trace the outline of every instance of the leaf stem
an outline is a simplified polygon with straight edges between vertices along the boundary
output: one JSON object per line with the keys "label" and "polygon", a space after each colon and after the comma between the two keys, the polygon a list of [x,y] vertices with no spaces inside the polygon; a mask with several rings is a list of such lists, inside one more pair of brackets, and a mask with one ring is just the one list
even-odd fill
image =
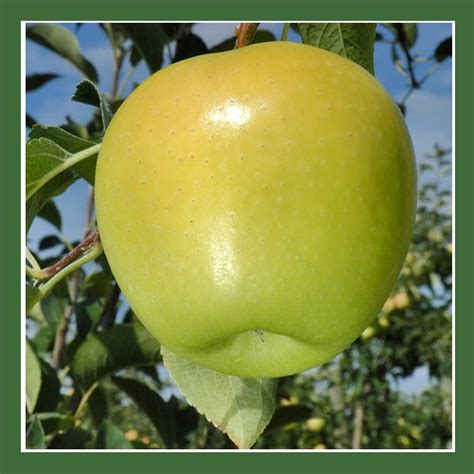
{"label": "leaf stem", "polygon": [[100,150],[101,144],[97,144],[92,146],[73,155],[58,166],[54,168],[44,175],[37,181],[35,185],[30,188],[26,195],[26,199],[27,201],[42,187],[48,182],[64,171],[72,167],[83,160],[88,158],[96,154]]}
{"label": "leaf stem", "polygon": [[290,23],[284,23],[283,29],[281,34],[280,41],[287,41],[287,38],[290,26]]}
{"label": "leaf stem", "polygon": [[41,268],[37,261],[27,246],[26,248],[26,259],[27,261],[31,266],[33,270],[41,271]]}
{"label": "leaf stem", "polygon": [[84,407],[98,386],[99,384],[99,380],[95,382],[94,382],[84,394],[81,399],[77,408],[73,415],[74,419],[78,420]]}

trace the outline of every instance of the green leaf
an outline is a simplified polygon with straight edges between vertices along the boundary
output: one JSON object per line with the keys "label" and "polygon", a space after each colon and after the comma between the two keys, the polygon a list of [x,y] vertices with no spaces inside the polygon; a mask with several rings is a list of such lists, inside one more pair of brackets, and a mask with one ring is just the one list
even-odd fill
{"label": "green leaf", "polygon": [[52,348],[52,344],[55,337],[55,331],[49,326],[44,326],[40,328],[31,341],[32,344],[37,352],[41,353],[42,352],[49,352]]}
{"label": "green leaf", "polygon": [[37,303],[41,300],[42,296],[40,291],[37,287],[33,287],[30,283],[26,283],[26,314],[28,315],[29,313]]}
{"label": "green leaf", "polygon": [[37,24],[27,28],[26,33],[27,38],[45,47],[59,55],[71,63],[90,80],[97,82],[98,79],[96,71],[92,63],[85,58],[81,53],[79,44],[75,35],[64,27],[57,24]]}
{"label": "green leaf", "polygon": [[57,207],[53,201],[49,201],[38,211],[38,216],[45,220],[61,231],[62,225],[62,220],[61,215]]}
{"label": "green leaf", "polygon": [[[225,40],[211,48],[210,51],[212,53],[222,52],[232,50],[234,47],[236,39],[235,36]],[[253,44],[271,41],[275,41],[275,36],[270,31],[266,30],[257,30],[253,42]]]}
{"label": "green leaf", "polygon": [[39,420],[37,415],[33,415],[30,420],[30,423],[26,435],[26,444],[27,448],[34,449],[45,449],[45,443],[44,439],[45,435],[43,428]]}
{"label": "green leaf", "polygon": [[25,120],[26,124],[26,127],[29,128],[33,127],[37,122],[31,115],[27,114],[26,115]]}
{"label": "green leaf", "polygon": [[119,25],[132,41],[133,41],[135,50],[140,52],[140,54],[144,59],[151,73],[155,72],[161,67],[163,60],[163,51],[164,45],[168,42],[168,38],[163,30],[162,25],[155,23],[124,23]]}
{"label": "green leaf", "polygon": [[398,42],[405,46],[409,50],[416,42],[418,34],[418,29],[416,23],[384,23],[384,26],[391,30],[395,36]]}
{"label": "green leaf", "polygon": [[[26,193],[28,202],[36,193],[41,192],[41,200],[47,200],[63,192],[76,179],[78,175],[89,181],[90,185],[94,183],[95,165],[98,145],[94,145],[96,149],[89,147],[86,149],[70,154],[67,150],[48,138],[42,137],[41,138],[30,140],[26,146]],[[89,149],[91,150],[89,156],[86,155]]]}
{"label": "green leaf", "polygon": [[416,42],[418,35],[418,31],[417,24],[415,23],[404,23],[400,25],[402,25],[405,41],[407,48],[409,48],[413,47]]}
{"label": "green leaf", "polygon": [[205,44],[200,37],[192,33],[188,33],[180,38],[177,42],[175,54],[172,62],[176,62],[200,55],[205,54],[209,51],[208,50]]}
{"label": "green leaf", "polygon": [[373,58],[374,52],[375,31],[376,23],[300,23],[298,26],[303,42],[333,52],[349,59],[355,62],[366,69],[372,74],[374,73],[374,62]]}
{"label": "green leaf", "polygon": [[133,449],[133,445],[126,439],[123,432],[116,426],[110,422],[105,419],[100,426],[94,443],[94,449]]}
{"label": "green leaf", "polygon": [[50,126],[46,127],[37,123],[29,132],[29,140],[33,139],[46,138],[54,142],[69,153],[73,154],[95,145],[95,143],[77,136],[61,128]]}
{"label": "green leaf", "polygon": [[36,405],[41,386],[41,369],[39,361],[28,340],[26,343],[26,403],[28,412],[33,413]]}
{"label": "green leaf", "polygon": [[435,58],[437,62],[441,62],[448,58],[452,56],[452,37],[449,37],[440,42],[437,47],[434,54]]}
{"label": "green leaf", "polygon": [[[71,156],[68,152],[52,141],[44,138],[31,140],[26,146],[26,187],[27,197],[41,187],[42,179],[57,167],[62,166],[65,160]],[[60,188],[64,181],[64,178],[60,181],[58,180],[57,188]]]}
{"label": "green leaf", "polygon": [[122,324],[98,333],[90,334],[79,346],[74,355],[72,363],[72,372],[85,389],[102,377],[127,367],[153,364],[160,361],[159,344],[140,324]]}
{"label": "green leaf", "polygon": [[[29,187],[30,191],[34,191],[34,183],[38,183],[50,169],[49,167],[55,163],[59,164],[63,159],[62,157],[69,154],[47,139],[38,139],[26,144],[26,158],[27,180],[31,179]],[[26,229],[28,230],[34,218],[43,207],[51,198],[64,192],[77,178],[69,169],[51,179],[38,189],[28,201],[26,207]],[[46,160],[42,160],[46,154]]]}
{"label": "green leaf", "polygon": [[59,434],[54,437],[49,445],[48,449],[82,449],[86,443],[92,439],[92,434],[88,431],[78,428],[72,428],[65,432]]}
{"label": "green leaf", "polygon": [[[53,412],[56,410],[60,400],[60,393],[61,385],[56,372],[49,364],[43,361],[40,361],[42,378],[42,382],[35,409],[37,413],[40,412]],[[54,333],[52,333],[53,337],[54,339]]]}
{"label": "green leaf", "polygon": [[90,415],[95,426],[99,427],[103,420],[108,417],[109,411],[107,398],[105,390],[99,385],[93,392],[88,400],[87,404]]}
{"label": "green leaf", "polygon": [[41,239],[38,245],[38,249],[40,250],[44,250],[49,249],[55,247],[59,245],[63,245],[63,243],[59,238],[57,235],[47,235]]}
{"label": "green leaf", "polygon": [[275,398],[277,379],[255,379],[234,377],[205,368],[177,356],[162,347],[163,361],[170,374],[189,403],[193,406],[213,424],[227,435],[241,449],[249,448],[254,444],[269,422],[275,409]]}
{"label": "green leaf", "polygon": [[64,315],[68,302],[65,298],[61,298],[60,296],[53,292],[41,301],[41,307],[46,320],[49,326],[55,330],[57,326],[59,321],[63,319]]}
{"label": "green leaf", "polygon": [[50,73],[46,73],[44,74],[34,74],[26,76],[26,92],[30,92],[37,89],[41,87],[50,81],[60,76],[56,74]]}
{"label": "green leaf", "polygon": [[311,417],[312,413],[312,408],[302,405],[289,405],[287,406],[282,406],[277,408],[267,428],[266,433],[276,428],[303,421]]}
{"label": "green leaf", "polygon": [[49,434],[54,433],[60,431],[64,431],[68,429],[72,426],[74,422],[74,418],[70,415],[65,415],[60,413],[52,412],[48,413],[44,412],[44,413],[35,414],[34,416],[40,421],[43,428],[45,434]]}
{"label": "green leaf", "polygon": [[78,102],[94,106],[100,109],[103,128],[104,133],[112,118],[113,112],[109,103],[105,96],[97,88],[91,81],[84,80],[77,85],[72,100]]}
{"label": "green leaf", "polygon": [[128,378],[118,377],[112,377],[112,381],[132,399],[144,411],[155,427],[162,441],[166,448],[172,447],[176,437],[176,430],[174,414],[174,410],[162,399],[160,395],[142,382]]}

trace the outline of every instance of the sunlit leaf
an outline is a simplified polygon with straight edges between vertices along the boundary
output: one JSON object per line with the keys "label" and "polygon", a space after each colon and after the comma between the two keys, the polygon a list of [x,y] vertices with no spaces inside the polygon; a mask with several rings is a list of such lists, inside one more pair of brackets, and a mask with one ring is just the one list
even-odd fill
{"label": "sunlit leaf", "polygon": [[374,72],[374,63],[373,59],[374,51],[375,31],[376,23],[299,23],[299,29],[303,42],[333,52],[349,59],[355,62],[373,74]]}
{"label": "sunlit leaf", "polygon": [[170,374],[189,403],[193,406],[220,430],[227,434],[232,441],[240,448],[249,448],[254,444],[269,422],[275,409],[275,395],[277,379],[255,379],[234,377],[199,366],[172,353],[162,347],[163,361]]}

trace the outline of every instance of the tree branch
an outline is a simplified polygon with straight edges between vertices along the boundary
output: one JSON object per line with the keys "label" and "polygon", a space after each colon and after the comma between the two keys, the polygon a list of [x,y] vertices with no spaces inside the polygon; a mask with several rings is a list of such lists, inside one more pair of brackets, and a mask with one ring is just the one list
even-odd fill
{"label": "tree branch", "polygon": [[236,37],[236,41],[234,46],[234,50],[235,49],[241,48],[248,45],[252,43],[259,25],[259,23],[241,23],[236,29],[235,33]]}

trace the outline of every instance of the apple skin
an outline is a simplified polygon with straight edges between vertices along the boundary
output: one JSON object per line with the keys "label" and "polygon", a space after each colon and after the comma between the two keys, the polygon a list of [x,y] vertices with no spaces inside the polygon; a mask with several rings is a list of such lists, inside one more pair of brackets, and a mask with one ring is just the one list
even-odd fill
{"label": "apple skin", "polygon": [[104,137],[96,172],[97,220],[104,249],[114,275],[134,312],[150,332],[169,350],[200,365],[232,375],[247,377],[277,377],[292,374],[327,362],[357,338],[379,312],[399,274],[412,234],[416,205],[416,168],[411,140],[399,109],[377,80],[354,62],[315,47],[287,42],[270,42],[223,53],[206,55],[179,62],[152,75],[133,92],[116,113]]}

